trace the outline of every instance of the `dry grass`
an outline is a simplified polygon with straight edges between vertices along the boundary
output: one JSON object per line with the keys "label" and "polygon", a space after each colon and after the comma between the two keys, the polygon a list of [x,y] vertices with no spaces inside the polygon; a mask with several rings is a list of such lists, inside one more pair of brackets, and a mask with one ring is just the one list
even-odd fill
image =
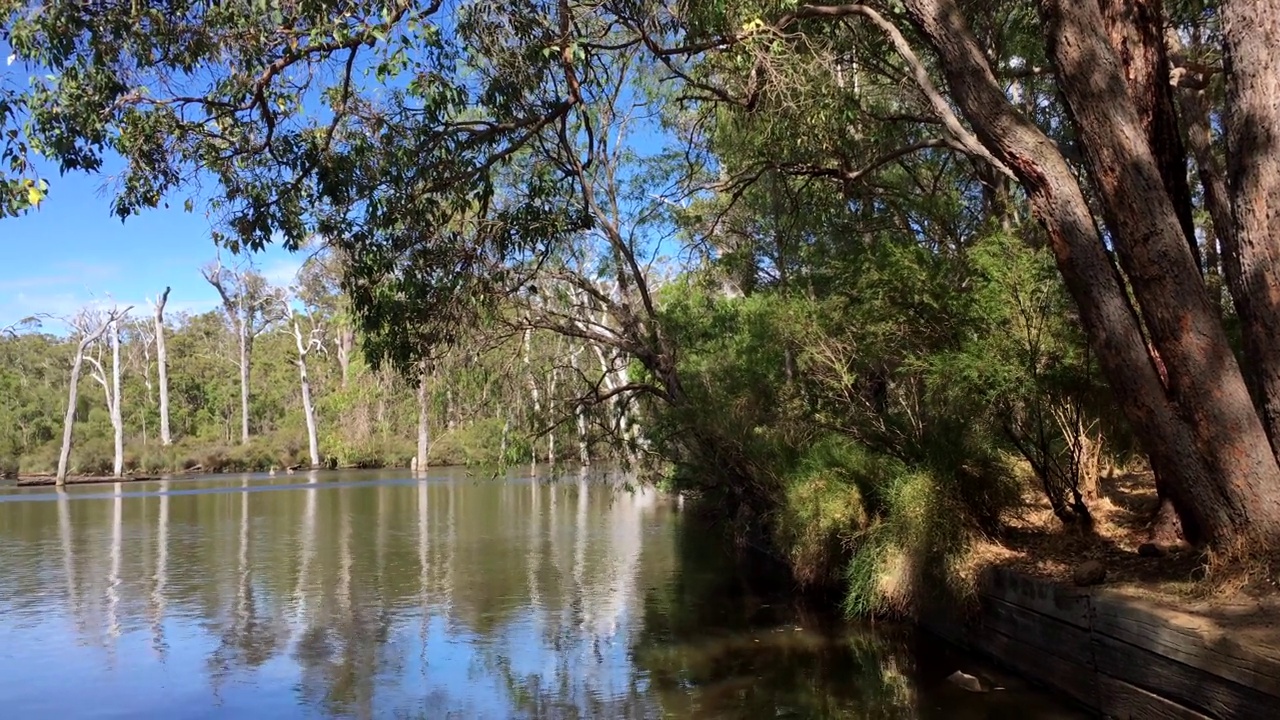
{"label": "dry grass", "polygon": [[979,541],[964,563],[965,573],[975,577],[988,567],[1003,567],[1050,580],[1071,583],[1073,571],[1084,561],[1097,560],[1107,570],[1107,587],[1156,599],[1162,599],[1200,608],[1274,605],[1279,609],[1277,566],[1273,559],[1226,560],[1186,546],[1170,547],[1162,557],[1145,557],[1138,554],[1139,546],[1147,542],[1157,502],[1153,478],[1147,471],[1108,472],[1100,480],[1101,496],[1089,504],[1095,523],[1091,530],[1066,527],[1055,517],[1041,493],[1029,492],[1025,505],[1007,520],[1008,531],[998,540]]}

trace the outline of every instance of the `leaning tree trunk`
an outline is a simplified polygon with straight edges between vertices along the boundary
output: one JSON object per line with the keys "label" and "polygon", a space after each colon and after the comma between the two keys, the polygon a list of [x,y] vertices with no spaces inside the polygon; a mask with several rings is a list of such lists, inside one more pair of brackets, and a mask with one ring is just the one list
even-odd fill
{"label": "leaning tree trunk", "polygon": [[56,485],[61,486],[65,485],[70,454],[72,446],[72,440],[78,394],[78,384],[82,369],[85,351],[88,343],[83,341],[79,344],[71,369],[67,408],[64,420],[63,436],[56,478]]}
{"label": "leaning tree trunk", "polygon": [[1225,121],[1228,148],[1227,182],[1232,204],[1236,256],[1229,261],[1239,269],[1230,288],[1241,319],[1246,362],[1273,452],[1280,459],[1280,0],[1227,0],[1221,5],[1227,85],[1227,109]]}
{"label": "leaning tree trunk", "polygon": [[110,407],[111,422],[113,427],[114,441],[113,476],[119,479],[123,474],[123,422],[122,417],[119,325],[118,320],[111,323],[110,336],[110,342],[112,354],[111,402]]}
{"label": "leaning tree trunk", "polygon": [[78,344],[71,369],[67,408],[64,420],[63,436],[55,483],[60,487],[65,485],[72,443],[74,423],[78,394],[78,385],[82,370],[85,352],[91,344],[97,341],[107,329],[107,325],[103,324],[92,332],[85,335]]}
{"label": "leaning tree trunk", "polygon": [[1179,224],[1198,267],[1203,268],[1203,259],[1196,239],[1191,191],[1187,176],[1187,154],[1178,121],[1170,78],[1169,59],[1164,36],[1162,0],[1099,0],[1107,36],[1119,62],[1128,88],[1166,191],[1173,205]]}
{"label": "leaning tree trunk", "polygon": [[172,444],[172,438],[170,428],[168,382],[167,351],[163,313],[171,289],[167,286],[156,302],[154,313],[155,335],[159,389],[159,399],[160,433],[162,445],[167,446]]}
{"label": "leaning tree trunk", "polygon": [[1215,539],[1233,544],[1231,536],[1280,545],[1280,470],[1217,311],[1206,290],[1151,146],[1119,63],[1101,27],[1102,19],[1096,4],[1054,1],[1043,4],[1050,48],[1059,71],[1059,79],[1099,193],[1116,250],[1142,312],[1142,316],[1169,374],[1169,391],[1181,415],[1188,420],[1195,445],[1208,466],[1212,481],[1183,488],[1201,516],[1197,525]]}
{"label": "leaning tree trunk", "polygon": [[[1258,499],[1254,491],[1276,483],[1275,463],[1268,452],[1264,463],[1250,445],[1262,432],[1255,415],[1252,427],[1238,405],[1239,372],[1232,388],[1234,361],[1221,357],[1221,327],[1210,325],[1204,338],[1170,339],[1170,320],[1198,326],[1204,322],[1200,307],[1182,308],[1181,288],[1171,288],[1163,300],[1168,304],[1156,340],[1176,349],[1178,371],[1171,375],[1176,406],[1166,394],[1146,346],[1141,327],[1102,240],[1076,176],[1052,140],[1010,104],[955,0],[906,0],[911,18],[939,55],[955,101],[991,153],[1014,172],[1026,190],[1034,217],[1045,226],[1063,280],[1080,310],[1082,321],[1104,372],[1126,416],[1188,525],[1203,532],[1204,539],[1227,545],[1251,536],[1270,543],[1280,538],[1280,524],[1265,506],[1259,516],[1249,512]],[[1176,263],[1177,281],[1195,266],[1141,130],[1137,128],[1131,101],[1122,92],[1097,110],[1117,110],[1126,115],[1121,138],[1101,138],[1108,146],[1120,141],[1147,163],[1144,170],[1110,167],[1110,174],[1138,175],[1139,190],[1156,196],[1153,203],[1139,209],[1137,219],[1158,212],[1159,252],[1145,246],[1141,264],[1132,264],[1150,302],[1153,277],[1167,270],[1162,263]],[[1101,31],[1102,19],[1094,4],[1089,62],[1106,66],[1102,71],[1118,77],[1114,56]],[[1065,76],[1090,72],[1070,52],[1083,46],[1058,38],[1054,48],[1068,56],[1058,69]],[[1201,396],[1219,372],[1227,376],[1227,397]],[[1191,365],[1204,372],[1209,363],[1222,363],[1197,380],[1186,376]],[[1207,299],[1201,284],[1188,290],[1193,305]],[[1082,127],[1099,122],[1096,113],[1078,112]],[[1207,435],[1224,440],[1220,447],[1205,443]],[[1113,92],[1117,82],[1112,78],[1101,87]],[[1077,77],[1073,88],[1079,101],[1082,89]],[[1094,126],[1086,144],[1102,134]],[[1048,3],[1048,10],[1062,13],[1057,3]],[[1195,349],[1206,354],[1196,359]]]}

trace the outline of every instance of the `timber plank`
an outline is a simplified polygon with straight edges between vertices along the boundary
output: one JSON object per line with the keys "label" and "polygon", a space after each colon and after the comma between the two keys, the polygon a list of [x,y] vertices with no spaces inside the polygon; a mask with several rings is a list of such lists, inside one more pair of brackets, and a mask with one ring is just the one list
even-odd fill
{"label": "timber plank", "polygon": [[1280,703],[1273,697],[1254,689],[1103,634],[1095,634],[1093,640],[1098,672],[1110,676],[1218,720],[1272,720],[1280,715]]}
{"label": "timber plank", "polygon": [[1110,636],[1153,653],[1221,677],[1274,697],[1277,704],[1276,716],[1280,717],[1280,650],[1257,644],[1246,645],[1237,642],[1221,629],[1204,619],[1121,595],[1099,593],[1094,599],[1095,614],[1094,627],[1097,633]]}
{"label": "timber plank", "polygon": [[1092,649],[1088,630],[995,598],[984,598],[983,626],[1019,640],[1041,650],[1086,667],[1093,667]]}
{"label": "timber plank", "polygon": [[1104,674],[1098,674],[1098,710],[1103,716],[1117,720],[1211,720],[1208,716],[1183,706],[1118,679]]}
{"label": "timber plank", "polygon": [[1089,628],[1089,609],[1090,593],[1085,590],[1064,586],[1030,577],[1002,568],[993,568],[985,572],[980,588],[981,595],[993,598],[1043,614],[1070,625],[1085,629]]}
{"label": "timber plank", "polygon": [[994,659],[997,663],[1035,682],[1058,691],[1087,707],[1096,708],[1098,704],[1096,681],[1096,674],[1090,667],[1062,658],[992,629],[987,629],[983,632],[970,635],[967,646]]}

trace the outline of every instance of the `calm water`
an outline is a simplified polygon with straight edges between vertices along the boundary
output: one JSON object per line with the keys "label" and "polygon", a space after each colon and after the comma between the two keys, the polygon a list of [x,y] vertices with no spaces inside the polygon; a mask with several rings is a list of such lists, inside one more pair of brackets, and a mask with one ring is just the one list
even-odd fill
{"label": "calm water", "polygon": [[1064,718],[1076,716],[1003,678],[1006,691],[968,693],[943,680],[956,667],[977,673],[985,668],[938,651],[934,643],[896,628],[845,627],[755,588],[760,585],[668,501],[650,492],[631,493],[577,474],[548,483],[475,479],[448,471],[419,482],[394,473],[331,473],[283,477],[244,476],[76,487],[61,495],[48,488],[0,491],[0,717],[17,718],[705,718]]}

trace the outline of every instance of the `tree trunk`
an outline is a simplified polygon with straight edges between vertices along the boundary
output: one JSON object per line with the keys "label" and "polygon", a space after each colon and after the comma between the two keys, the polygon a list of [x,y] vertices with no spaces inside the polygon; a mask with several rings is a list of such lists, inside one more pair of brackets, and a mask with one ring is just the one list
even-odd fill
{"label": "tree trunk", "polygon": [[318,447],[318,437],[317,426],[305,354],[300,354],[297,364],[299,369],[301,392],[302,400],[308,435],[308,445],[310,461],[312,469],[321,465]]}
{"label": "tree trunk", "polygon": [[1167,193],[1173,205],[1179,224],[1198,267],[1203,269],[1203,261],[1196,241],[1190,188],[1187,177],[1187,156],[1175,110],[1163,24],[1164,13],[1161,0],[1099,0],[1108,38],[1118,60],[1127,86]]}
{"label": "tree trunk", "polygon": [[71,448],[78,392],[78,383],[81,373],[84,355],[88,342],[82,341],[78,347],[71,370],[67,409],[64,420],[63,436],[56,478],[56,485],[61,486],[65,485]]}
{"label": "tree trunk", "polygon": [[[548,416],[554,417],[555,411],[553,406],[558,376],[557,371],[553,368],[550,373],[550,377],[547,398],[547,404]],[[547,462],[549,466],[554,466],[556,458],[555,433],[555,428],[552,428],[547,434]]]}
{"label": "tree trunk", "polygon": [[415,471],[420,474],[425,474],[428,467],[428,455],[430,448],[429,408],[429,395],[430,375],[425,365],[422,367],[417,390],[418,410],[417,452],[415,459]]}
{"label": "tree trunk", "polygon": [[347,327],[343,327],[339,330],[337,347],[341,378],[341,388],[346,389],[349,383],[349,374],[351,355],[354,344],[355,334],[353,329]]}
{"label": "tree trunk", "polygon": [[68,394],[68,403],[64,420],[63,437],[55,482],[57,486],[65,486],[71,449],[78,393],[78,384],[81,374],[85,353],[89,346],[98,340],[107,329],[107,324],[102,324],[92,331],[86,331],[79,343],[72,364]]}
{"label": "tree trunk", "polygon": [[1280,458],[1280,14],[1280,0],[1227,0],[1221,5],[1227,85],[1226,128],[1228,152],[1227,182],[1232,202],[1238,273],[1232,292],[1240,315],[1248,367],[1274,456]]}
{"label": "tree trunk", "polygon": [[[575,404],[575,413],[579,450],[579,461],[582,466],[587,466],[591,464],[589,448],[587,408],[585,402],[578,400]],[[581,367],[581,355],[586,349],[586,344],[582,343],[572,355],[572,366],[578,376],[584,377]]]}
{"label": "tree trunk", "polygon": [[[531,364],[531,330],[526,329],[523,336],[524,351],[523,358],[526,375],[526,381],[530,394],[535,424],[541,422],[542,412],[539,389],[533,374]],[[531,443],[531,464],[535,469],[538,461],[536,443]]]}
{"label": "tree trunk", "polygon": [[243,329],[240,329],[239,353],[241,416],[241,444],[248,444],[250,439],[249,418],[249,402],[250,364],[251,352],[249,348],[249,341]]}
{"label": "tree trunk", "polygon": [[160,433],[162,445],[167,446],[172,445],[172,437],[170,428],[168,382],[167,351],[163,313],[171,289],[167,286],[164,291],[159,297],[155,305],[154,315],[159,391]]}
{"label": "tree trunk", "polygon": [[1161,172],[1118,61],[1101,29],[1102,19],[1096,5],[1052,0],[1043,5],[1051,52],[1058,67],[1060,84],[1072,114],[1120,258],[1154,343],[1168,371],[1170,394],[1181,416],[1188,421],[1195,444],[1215,480],[1174,491],[1173,498],[1181,513],[1189,508],[1178,496],[1185,490],[1198,512],[1208,516],[1195,525],[1221,541],[1236,536],[1280,544],[1280,471],[1217,312],[1209,297]]}
{"label": "tree trunk", "polygon": [[[906,0],[911,18],[939,55],[954,98],[985,146],[1018,176],[1027,193],[1034,216],[1044,225],[1065,283],[1080,310],[1082,321],[1122,410],[1151,459],[1153,468],[1165,479],[1180,512],[1193,518],[1208,540],[1226,544],[1249,535],[1275,541],[1278,526],[1265,507],[1261,518],[1252,514],[1249,507],[1256,499],[1240,485],[1271,485],[1276,463],[1258,463],[1258,453],[1247,446],[1262,431],[1254,416],[1253,438],[1234,398],[1183,396],[1186,418],[1175,411],[1156,372],[1140,326],[1074,174],[1051,139],[1010,105],[955,0]],[[1159,201],[1140,208],[1130,223],[1162,209],[1158,231],[1175,239],[1172,247],[1165,242],[1159,251],[1177,256],[1177,280],[1195,267],[1159,175],[1154,169],[1144,132],[1127,126],[1122,141],[1145,152],[1146,171],[1139,172],[1140,189],[1122,190],[1127,196],[1142,189]],[[1234,363],[1220,356],[1221,326],[1209,326],[1206,338],[1187,338],[1181,347],[1175,390],[1188,385],[1198,393],[1222,373],[1229,376]],[[1102,22],[1094,5],[1090,63],[1107,65],[1118,78],[1114,56],[1101,33]],[[1162,317],[1158,340],[1177,347],[1178,341],[1169,339],[1170,324],[1203,322],[1194,308]],[[1164,270],[1144,247],[1146,264],[1134,268],[1149,300],[1154,277]],[[1123,96],[1098,106],[1109,113],[1116,103],[1134,125],[1132,103]],[[1060,59],[1060,72],[1069,76],[1090,70]],[[1171,288],[1163,301],[1175,308],[1182,304],[1181,288]],[[1199,401],[1229,422],[1215,426]],[[1069,56],[1081,46],[1059,41],[1056,49]],[[1205,446],[1206,435],[1222,437],[1222,447]],[[1205,374],[1199,379],[1185,377],[1192,364]],[[1111,167],[1110,174],[1134,175],[1134,169]],[[1099,121],[1084,109],[1081,125]],[[1207,354],[1197,359],[1187,350],[1202,350]],[[1235,428],[1247,431],[1245,437],[1230,435]],[[1074,86],[1078,100],[1082,90],[1078,76]],[[1103,144],[1114,145],[1116,138],[1103,138]],[[1207,304],[1202,285],[1197,296]],[[1211,362],[1224,363],[1221,367],[1205,368]],[[1198,302],[1193,287],[1190,302]]]}
{"label": "tree trunk", "polygon": [[119,321],[115,320],[111,323],[110,340],[112,355],[112,386],[109,409],[114,433],[114,448],[113,471],[114,477],[119,478],[123,476],[123,422],[122,418],[120,353],[119,332]]}

